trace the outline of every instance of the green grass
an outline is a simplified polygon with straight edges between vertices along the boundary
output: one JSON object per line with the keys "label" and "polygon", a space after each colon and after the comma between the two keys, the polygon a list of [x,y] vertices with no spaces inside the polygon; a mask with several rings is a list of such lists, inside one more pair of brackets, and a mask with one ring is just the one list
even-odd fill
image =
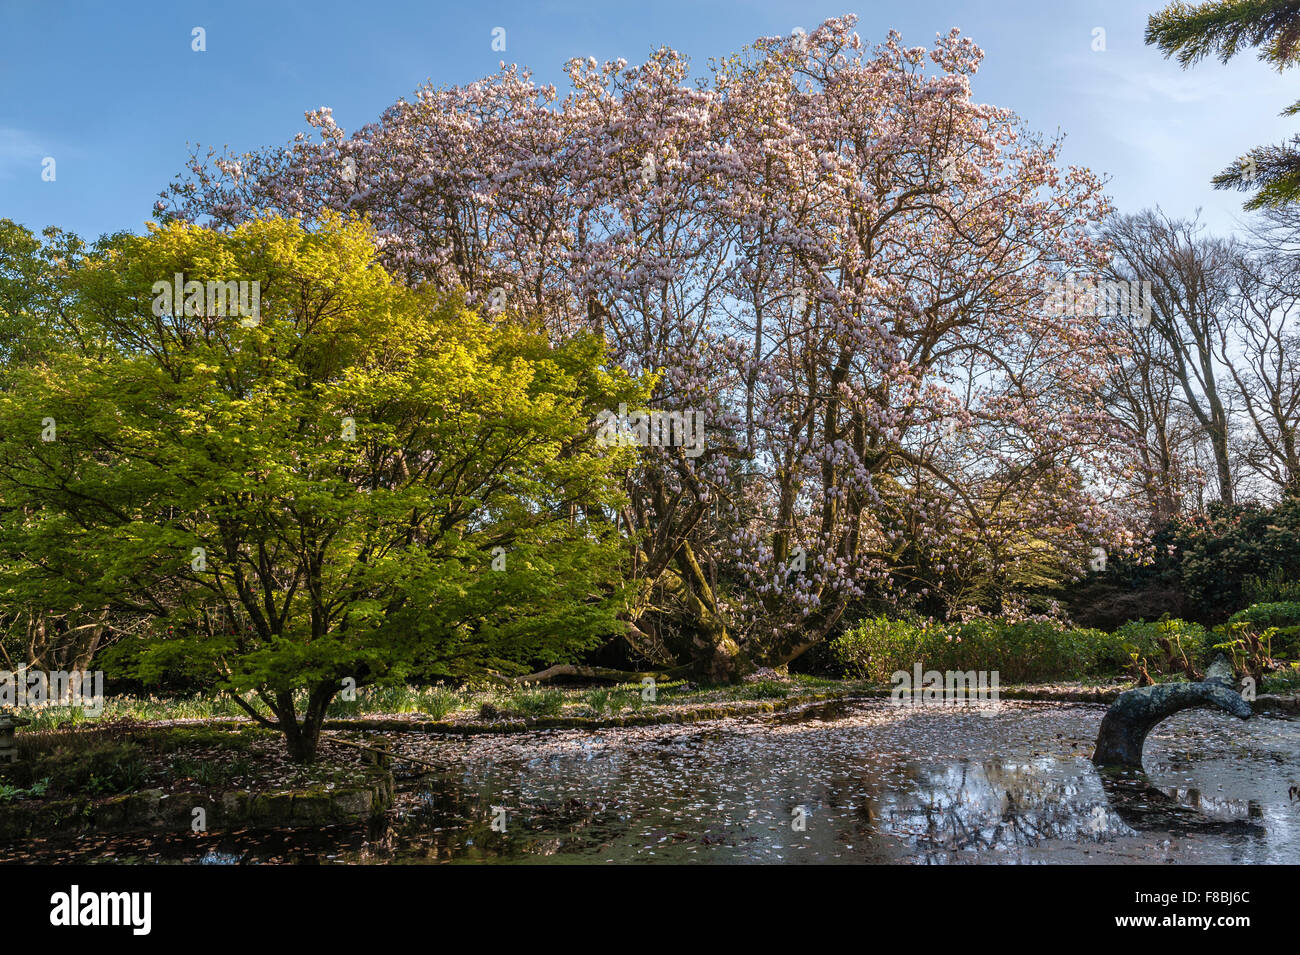
{"label": "green grass", "polygon": [[[31,721],[25,731],[35,732],[119,722],[138,722],[244,718],[248,714],[227,694],[175,697],[118,695],[105,698],[102,714],[97,717],[88,716],[82,707],[41,707],[21,709],[20,716]],[[439,720],[470,705],[469,695],[459,690],[438,685],[431,687],[366,687],[358,690],[354,702],[336,698],[328,710],[329,718],[353,718],[367,715],[421,713]],[[295,695],[300,705],[306,703],[306,691]],[[259,713],[265,709],[258,704]]]}
{"label": "green grass", "polygon": [[[699,685],[682,679],[657,683],[653,701],[643,697],[644,688],[639,682],[586,687],[491,686],[474,689],[443,686],[383,686],[358,689],[355,700],[335,699],[326,715],[331,719],[354,719],[372,716],[414,714],[440,720],[460,717],[489,722],[501,719],[572,717],[603,719],[668,707],[723,704],[782,699],[820,692],[850,693],[882,685],[882,681],[861,676],[848,680],[798,674],[731,685]],[[246,718],[247,714],[227,696],[211,695],[180,698],[123,696],[106,699],[103,718],[95,719],[79,715],[70,718],[66,709],[50,708],[24,711],[21,715],[34,721],[30,727],[18,730],[18,740],[34,748],[42,736],[58,737],[62,745],[83,746],[78,740],[94,740],[94,730],[133,722]],[[248,745],[250,733],[274,733],[251,725],[233,734],[228,729],[183,725],[148,730],[162,734],[159,745],[169,750],[191,745]],[[978,639],[961,646],[962,651],[977,655],[982,649]],[[975,668],[972,661],[962,659],[962,669]],[[1020,681],[1007,679],[1003,673],[1004,686]],[[1151,672],[1158,680],[1162,676],[1155,668]]]}
{"label": "green grass", "polygon": [[[578,716],[605,718],[655,707],[775,699],[843,685],[843,681],[800,675],[783,681],[764,680],[738,685],[700,686],[681,679],[657,683],[654,701],[643,697],[644,688],[640,683],[566,688],[493,686],[475,689],[434,686],[374,686],[357,689],[354,700],[334,699],[326,713],[329,719],[355,719],[369,716],[415,714],[442,720],[461,714],[476,714],[482,719]],[[68,729],[88,729],[123,723],[246,718],[248,714],[227,695],[196,696],[180,698],[125,696],[108,697],[101,718],[86,717],[80,710],[52,707],[24,711],[20,714],[33,722],[17,732],[20,739]],[[304,693],[298,694],[299,704],[306,703]]]}
{"label": "green grass", "polygon": [[759,680],[743,685],[740,690],[740,697],[746,699],[785,699],[789,694],[788,687],[784,684],[770,680]]}
{"label": "green grass", "polygon": [[366,715],[418,713],[441,719],[469,705],[466,693],[456,689],[438,685],[431,687],[393,686],[365,687],[356,691],[356,699],[352,701],[335,698],[328,711],[330,718],[353,718]]}
{"label": "green grass", "polygon": [[181,755],[171,761],[171,773],[178,778],[192,780],[205,787],[213,788],[227,785],[237,779],[250,775],[254,768],[252,762],[243,756],[227,761],[197,759]]}
{"label": "green grass", "polygon": [[89,716],[82,707],[41,707],[21,710],[22,717],[31,721],[28,731],[36,731],[124,721],[141,722],[161,720],[229,718],[245,715],[232,700],[224,696],[198,696],[177,698],[152,696],[141,697],[123,695],[105,698],[103,712],[97,717]]}
{"label": "green grass", "polygon": [[510,709],[530,717],[553,717],[561,714],[566,701],[565,695],[561,690],[551,690],[523,691],[510,698]]}

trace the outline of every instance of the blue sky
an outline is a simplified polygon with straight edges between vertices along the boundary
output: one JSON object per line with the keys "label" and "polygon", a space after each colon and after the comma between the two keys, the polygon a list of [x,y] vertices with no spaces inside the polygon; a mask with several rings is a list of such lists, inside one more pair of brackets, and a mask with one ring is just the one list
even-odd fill
{"label": "blue sky", "polygon": [[[924,45],[956,25],[987,53],[974,88],[978,99],[1015,109],[1034,130],[1066,133],[1065,161],[1089,166],[1110,178],[1109,192],[1125,212],[1158,203],[1171,213],[1190,216],[1199,206],[1208,225],[1225,232],[1243,220],[1240,195],[1211,190],[1208,179],[1252,145],[1283,140],[1298,124],[1277,114],[1300,96],[1300,70],[1280,76],[1249,56],[1230,63],[1206,61],[1186,72],[1141,42],[1147,16],[1163,3],[1105,2],[859,2],[706,0],[478,3],[233,0],[226,2],[52,2],[48,0],[0,0],[0,214],[37,229],[51,223],[90,236],[121,229],[141,231],[159,190],[184,166],[186,141],[245,149],[284,142],[304,127],[303,111],[326,105],[349,132],[428,78],[439,84],[466,83],[495,70],[499,59],[530,66],[541,81],[563,82],[562,64],[573,55],[639,60],[661,44],[682,50],[700,70],[709,57],[734,52],[756,37],[812,28],[828,17],[856,12],[862,39],[872,44],[894,27],[909,44]],[[205,29],[207,52],[191,51],[191,30]],[[491,49],[493,28],[506,28],[505,53]],[[56,181],[40,177],[45,156],[56,159]],[[1105,29],[1105,52],[1093,52],[1094,29]]]}

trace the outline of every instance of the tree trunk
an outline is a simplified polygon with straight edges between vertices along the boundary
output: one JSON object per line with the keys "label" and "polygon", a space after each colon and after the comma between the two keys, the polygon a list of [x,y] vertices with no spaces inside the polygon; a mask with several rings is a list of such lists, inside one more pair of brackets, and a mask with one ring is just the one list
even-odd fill
{"label": "tree trunk", "polygon": [[281,724],[285,734],[286,748],[292,762],[309,765],[315,761],[319,742],[320,724],[313,726],[305,719],[301,724],[295,719]]}
{"label": "tree trunk", "polygon": [[1212,447],[1215,458],[1217,477],[1220,487],[1220,499],[1223,504],[1232,505],[1235,500],[1228,443],[1227,426],[1226,417],[1215,398],[1213,405],[1216,411],[1213,427],[1210,434]]}
{"label": "tree trunk", "polygon": [[315,762],[322,727],[328,706],[341,685],[336,682],[323,682],[315,685],[310,692],[307,706],[300,720],[296,713],[291,692],[283,691],[276,694],[274,707],[279,727],[285,735],[286,748],[292,761],[301,764],[310,764]]}
{"label": "tree trunk", "polygon": [[693,669],[699,679],[709,683],[720,684],[738,682],[754,668],[727,630],[726,622],[717,604],[715,596],[688,542],[683,542],[676,558],[683,580],[685,593],[698,622],[694,638]]}

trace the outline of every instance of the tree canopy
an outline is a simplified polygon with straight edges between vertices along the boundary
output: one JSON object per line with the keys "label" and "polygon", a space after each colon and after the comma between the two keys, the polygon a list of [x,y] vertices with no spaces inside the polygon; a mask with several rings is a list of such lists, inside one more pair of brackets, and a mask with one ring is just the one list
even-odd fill
{"label": "tree canopy", "polygon": [[[605,368],[602,342],[587,334],[554,346],[520,317],[470,311],[457,296],[401,286],[376,263],[373,236],[362,224],[324,215],[311,230],[284,218],[250,222],[226,233],[177,223],[119,243],[86,261],[75,281],[75,317],[94,348],[67,348],[13,372],[0,401],[0,497],[7,507],[0,528],[0,589],[7,606],[106,607],[150,620],[145,638],[123,647],[141,677],[183,670],[247,698],[248,712],[285,730],[293,755],[310,760],[326,705],[349,678],[359,685],[419,672],[463,676],[566,659],[610,633],[622,602],[621,547],[610,519],[621,503],[616,476],[630,450],[596,446],[590,424],[598,410],[642,394],[626,374]],[[155,283],[258,282],[259,315],[218,314],[197,296],[162,308]]]}

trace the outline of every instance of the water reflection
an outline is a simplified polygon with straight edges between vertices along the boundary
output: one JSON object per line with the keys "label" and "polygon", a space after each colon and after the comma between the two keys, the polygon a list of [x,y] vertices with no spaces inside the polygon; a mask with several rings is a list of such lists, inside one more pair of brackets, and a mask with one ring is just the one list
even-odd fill
{"label": "water reflection", "polygon": [[[1162,724],[1147,743],[1147,773],[1098,772],[1088,758],[1103,708],[1089,705],[1005,704],[995,716],[959,709],[893,709],[886,700],[811,709],[800,718],[734,720],[694,727],[651,727],[598,732],[554,731],[452,740],[393,733],[393,746],[444,766],[443,772],[401,781],[397,807],[385,826],[369,833],[338,829],[216,836],[200,844],[177,837],[82,836],[77,843],[83,861],[129,857],[138,861],[351,863],[533,862],[899,862],[929,864],[984,862],[1300,862],[1300,804],[1286,795],[1300,780],[1300,727],[1285,721],[1257,719],[1245,724],[1190,710]],[[503,832],[493,828],[497,808],[505,810]]]}
{"label": "water reflection", "polygon": [[1065,765],[1053,757],[1039,757],[1023,761],[991,760],[980,764],[966,761],[937,770],[918,770],[919,805],[892,807],[888,813],[889,831],[906,836],[925,862],[950,862],[957,853],[991,853],[1038,847],[1053,840],[1099,842],[1114,835],[1131,835],[1131,831],[1104,802],[1084,767]]}
{"label": "water reflection", "polygon": [[1100,780],[1112,805],[1126,824],[1137,831],[1166,831],[1179,834],[1193,833],[1236,836],[1263,841],[1267,830],[1261,822],[1263,815],[1261,806],[1253,799],[1227,799],[1207,797],[1196,787],[1175,787],[1167,793],[1153,786],[1143,773],[1132,772],[1121,774],[1103,772]]}

